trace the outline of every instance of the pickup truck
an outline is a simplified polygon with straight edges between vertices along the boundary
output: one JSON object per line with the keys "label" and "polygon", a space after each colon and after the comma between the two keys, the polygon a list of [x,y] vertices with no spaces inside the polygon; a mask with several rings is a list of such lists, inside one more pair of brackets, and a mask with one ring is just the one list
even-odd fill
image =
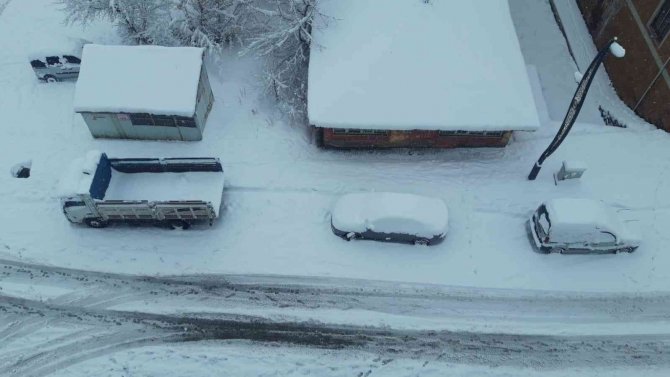
{"label": "pickup truck", "polygon": [[61,183],[60,200],[65,217],[72,223],[83,223],[94,228],[102,228],[114,222],[166,224],[172,227],[185,229],[195,222],[213,222],[219,215],[224,185],[223,169],[218,158],[110,158],[104,153],[92,151],[83,158],[74,160]]}

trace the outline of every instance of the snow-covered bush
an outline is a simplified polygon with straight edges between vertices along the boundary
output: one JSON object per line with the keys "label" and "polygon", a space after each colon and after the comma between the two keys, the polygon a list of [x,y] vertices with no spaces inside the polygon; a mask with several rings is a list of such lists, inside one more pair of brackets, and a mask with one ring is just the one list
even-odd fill
{"label": "snow-covered bush", "polygon": [[267,2],[267,7],[253,7],[253,11],[257,12],[266,21],[257,24],[257,28],[253,31],[243,54],[254,53],[267,58],[267,65],[263,78],[266,89],[273,94],[279,103],[283,111],[293,118],[304,119],[306,114],[307,72],[309,57],[309,52],[312,42],[311,34],[314,21],[316,17],[324,17],[317,11],[316,4],[317,0],[272,0]]}
{"label": "snow-covered bush", "polygon": [[242,41],[244,37],[243,32],[248,26],[254,24],[255,20],[250,17],[249,9],[253,4],[253,0],[172,0],[176,2],[173,14],[172,31],[174,37],[183,45],[202,47],[209,49],[217,49],[234,41]]}
{"label": "snow-covered bush", "polygon": [[106,18],[116,23],[122,36],[130,42],[138,44],[158,44],[169,45],[172,37],[168,31],[172,5],[172,0],[59,0],[67,14],[67,22],[87,23],[98,18]]}

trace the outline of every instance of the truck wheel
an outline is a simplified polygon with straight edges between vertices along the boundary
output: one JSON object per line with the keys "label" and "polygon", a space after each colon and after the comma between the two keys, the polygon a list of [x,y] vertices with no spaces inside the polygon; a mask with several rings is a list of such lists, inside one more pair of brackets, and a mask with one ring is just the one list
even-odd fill
{"label": "truck wheel", "polygon": [[169,226],[173,229],[178,229],[185,230],[190,228],[190,224],[188,222],[180,220],[175,220],[177,221],[173,221],[169,222]]}
{"label": "truck wheel", "polygon": [[107,226],[108,226],[108,222],[104,220],[92,218],[91,219],[87,219],[84,221],[86,225],[92,228],[103,228]]}
{"label": "truck wheel", "polygon": [[48,83],[54,83],[58,82],[58,79],[55,77],[50,75],[46,75],[48,76],[45,76],[45,81]]}

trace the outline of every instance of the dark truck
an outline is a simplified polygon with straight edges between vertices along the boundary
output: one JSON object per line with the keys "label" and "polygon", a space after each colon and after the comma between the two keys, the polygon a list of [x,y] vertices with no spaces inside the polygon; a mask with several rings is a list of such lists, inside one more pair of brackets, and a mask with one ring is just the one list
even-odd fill
{"label": "dark truck", "polygon": [[66,218],[73,223],[83,223],[94,228],[102,228],[113,222],[138,223],[157,223],[185,229],[195,222],[207,222],[211,224],[219,215],[224,185],[224,178],[222,166],[217,158],[110,158],[104,153],[92,151],[86,157],[73,162],[61,183],[60,201]]}

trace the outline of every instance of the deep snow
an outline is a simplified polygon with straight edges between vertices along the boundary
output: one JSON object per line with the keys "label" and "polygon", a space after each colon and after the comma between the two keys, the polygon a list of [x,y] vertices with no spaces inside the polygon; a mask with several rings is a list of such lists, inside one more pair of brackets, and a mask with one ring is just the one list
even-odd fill
{"label": "deep snow", "polygon": [[[201,143],[94,140],[73,108],[74,83],[39,84],[24,55],[34,39],[69,32],[97,43],[117,44],[111,25],[99,23],[84,29],[62,26],[62,16],[48,0],[10,1],[0,17],[0,35],[7,35],[0,58],[0,98],[6,134],[0,140],[0,205],[4,210],[0,256],[83,269],[152,274],[208,273],[215,272],[335,276],[469,286],[574,291],[670,291],[670,256],[666,251],[670,236],[665,229],[670,222],[670,161],[670,135],[643,123],[619,102],[601,70],[577,124],[564,144],[544,165],[537,182],[528,182],[525,178],[534,161],[550,142],[576,87],[574,72],[596,51],[577,12],[568,2],[558,2],[580,64],[574,65],[547,3],[534,0],[513,0],[510,5],[526,63],[536,67],[549,118],[535,134],[517,133],[507,149],[432,151],[340,152],[319,150],[309,142],[308,133],[302,126],[287,124],[259,94],[259,61],[237,57],[233,50],[207,63],[216,102],[208,121],[220,126],[207,128]],[[182,232],[146,227],[134,228],[122,226],[98,230],[68,224],[55,197],[58,178],[68,162],[93,148],[118,156],[220,156],[228,179],[221,219],[212,228],[200,227]],[[444,243],[430,248],[362,242],[347,243],[333,236],[329,224],[331,206],[343,193],[374,190],[414,193],[444,198],[450,209],[450,235]],[[621,217],[634,219],[642,230],[643,245],[632,255],[602,256],[545,256],[533,252],[523,226],[529,214],[545,199],[565,197],[596,197],[615,207]],[[582,159],[589,167],[581,181],[555,185],[551,174],[567,159]],[[630,126],[626,129],[604,127],[597,108],[600,103]],[[9,172],[14,163],[33,160],[30,179],[14,179]]]}

